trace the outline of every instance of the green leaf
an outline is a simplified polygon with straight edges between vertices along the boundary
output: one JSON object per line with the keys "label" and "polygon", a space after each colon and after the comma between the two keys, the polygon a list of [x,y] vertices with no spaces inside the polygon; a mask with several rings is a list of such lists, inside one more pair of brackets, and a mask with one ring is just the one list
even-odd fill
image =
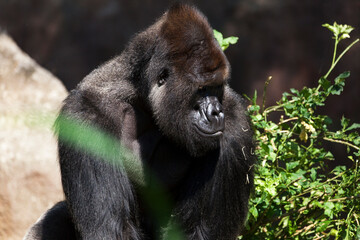
{"label": "green leaf", "polygon": [[289,102],[285,104],[284,107],[284,108],[288,109],[292,109],[295,108],[295,105],[292,103]]}
{"label": "green leaf", "polygon": [[288,226],[289,222],[289,216],[285,216],[287,217],[282,218],[279,224],[282,224],[283,228],[286,228]]}
{"label": "green leaf", "polygon": [[333,34],[335,39],[339,39],[337,40],[339,41],[346,38],[350,38],[350,35],[349,35],[354,29],[352,26],[343,24],[338,24],[335,22],[331,25],[327,23],[322,25],[324,27],[325,27],[330,30]]}
{"label": "green leaf", "polygon": [[359,240],[360,238],[360,226],[355,227],[357,228],[356,233],[356,238],[355,239]]}
{"label": "green leaf", "polygon": [[343,90],[343,88],[345,85],[345,79],[350,76],[350,72],[348,71],[339,75],[335,80],[335,84],[331,86],[331,88],[330,93],[334,95],[340,95]]}
{"label": "green leaf", "polygon": [[336,167],[331,171],[337,175],[341,173],[346,171],[346,167],[344,166],[338,166]]}
{"label": "green leaf", "polygon": [[238,37],[230,36],[232,37],[225,38],[223,41],[224,43],[228,45],[231,44],[236,44],[239,38]]}
{"label": "green leaf", "polygon": [[262,115],[260,114],[258,114],[254,116],[254,119],[258,121],[262,120]]}
{"label": "green leaf", "polygon": [[328,90],[331,86],[331,82],[326,79],[327,78],[322,77],[321,79],[320,77],[319,83],[320,85],[327,94],[328,92]]}
{"label": "green leaf", "polygon": [[330,220],[329,220],[319,223],[317,229],[316,227],[316,232],[323,232],[325,229],[326,231],[326,229],[332,221]]}
{"label": "green leaf", "polygon": [[255,90],[254,93],[252,101],[253,106],[254,105],[256,105],[257,99],[257,90]]}
{"label": "green leaf", "polygon": [[324,208],[327,209],[333,209],[335,206],[333,202],[327,202],[325,203],[324,204]]}
{"label": "green leaf", "polygon": [[324,210],[325,208],[324,214],[327,216],[332,219],[334,215],[333,208],[335,207],[334,203],[330,202],[326,202],[324,205]]}
{"label": "green leaf", "polygon": [[298,95],[299,93],[299,91],[297,89],[291,88],[290,87],[290,91],[294,94]]}
{"label": "green leaf", "polygon": [[[321,26],[328,28],[334,35],[335,36],[339,35],[338,34],[338,29],[336,27],[327,23],[325,24],[324,24]],[[337,23],[335,21],[334,25]]]}
{"label": "green leaf", "polygon": [[225,51],[230,45],[231,44],[236,44],[238,40],[238,37],[230,36],[232,37],[223,38],[223,34],[218,31],[214,29],[213,30],[214,36],[216,40],[217,40],[223,51]]}
{"label": "green leaf", "polygon": [[254,206],[252,206],[249,210],[249,211],[251,214],[255,219],[255,221],[258,217],[258,211],[256,207]]}
{"label": "green leaf", "polygon": [[333,236],[337,237],[338,235],[338,233],[339,231],[333,228],[332,228],[330,232],[330,236]]}
{"label": "green leaf", "polygon": [[334,158],[333,154],[330,152],[326,152],[323,156],[324,159],[333,160]]}
{"label": "green leaf", "polygon": [[326,116],[325,115],[324,122],[326,125],[331,125],[333,121],[332,120],[330,117]]}
{"label": "green leaf", "polygon": [[344,34],[343,33],[339,39],[340,40],[347,38],[350,38],[350,35],[345,33]]}
{"label": "green leaf", "polygon": [[346,118],[343,116],[341,120],[341,125],[343,128],[343,130],[345,130],[349,124],[350,120]]}
{"label": "green leaf", "polygon": [[311,171],[311,172],[310,176],[313,181],[317,180],[316,179],[317,172],[316,171],[313,167],[310,171]]}
{"label": "green leaf", "polygon": [[290,162],[286,163],[286,168],[289,172],[290,171],[297,167],[300,163],[300,161],[293,161],[295,162]]}
{"label": "green leaf", "polygon": [[348,131],[360,128],[360,124],[358,123],[353,123],[350,127],[345,130]]}
{"label": "green leaf", "polygon": [[335,79],[336,82],[336,79],[345,79],[349,77],[350,75],[350,71],[346,71],[342,73]]}

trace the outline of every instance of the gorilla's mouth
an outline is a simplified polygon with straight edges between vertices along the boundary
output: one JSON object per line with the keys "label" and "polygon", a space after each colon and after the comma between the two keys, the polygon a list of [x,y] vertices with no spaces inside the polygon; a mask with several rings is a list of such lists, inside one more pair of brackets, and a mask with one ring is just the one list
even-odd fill
{"label": "gorilla's mouth", "polygon": [[203,126],[200,124],[194,124],[195,126],[195,128],[199,134],[205,137],[217,137],[222,135],[224,129],[222,128],[218,129],[211,129],[207,127]]}
{"label": "gorilla's mouth", "polygon": [[202,136],[207,137],[217,137],[223,134],[225,127],[225,120],[223,110],[221,104],[216,96],[207,96],[200,99],[194,109],[194,123],[196,131]]}

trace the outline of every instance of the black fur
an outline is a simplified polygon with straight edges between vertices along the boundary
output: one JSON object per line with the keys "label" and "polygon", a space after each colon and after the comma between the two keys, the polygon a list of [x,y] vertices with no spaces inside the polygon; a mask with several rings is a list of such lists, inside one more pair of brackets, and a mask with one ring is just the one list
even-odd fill
{"label": "black fur", "polygon": [[57,240],[76,239],[76,231],[72,222],[71,217],[68,210],[65,201],[58,203],[45,213],[31,228],[24,238],[26,240]]}
{"label": "black fur", "polygon": [[[228,86],[230,68],[227,60],[220,48],[205,17],[193,7],[177,4],[146,30],[136,35],[121,54],[93,71],[73,90],[65,101],[56,126],[59,137],[59,153],[63,187],[66,198],[66,203],[77,233],[77,239],[166,239],[173,223],[177,224],[188,239],[236,239],[246,219],[249,195],[253,185],[253,138],[244,100]],[[118,140],[118,145],[107,146],[110,151],[122,145],[133,153],[134,164],[113,164],[130,160],[121,154],[106,159],[87,150],[79,148],[76,142],[84,141],[81,137],[70,143],[62,138],[67,126],[61,121],[63,117],[80,122],[80,126],[94,126]],[[149,200],[148,193],[154,190],[165,193],[159,197],[167,199],[168,204],[160,218],[154,211],[157,199]],[[101,144],[99,139],[87,139],[96,143]]]}

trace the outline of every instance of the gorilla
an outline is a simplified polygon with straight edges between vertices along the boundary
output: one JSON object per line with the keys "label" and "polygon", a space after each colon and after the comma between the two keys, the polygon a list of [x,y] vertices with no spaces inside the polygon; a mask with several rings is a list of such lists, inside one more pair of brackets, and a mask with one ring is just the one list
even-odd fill
{"label": "gorilla", "polygon": [[[215,38],[206,17],[193,6],[178,3],[174,5],[151,26],[134,36],[122,53],[94,70],[80,82],[65,100],[55,125],[58,141],[58,148],[63,188],[66,200],[55,205],[30,229],[25,239],[119,239],[123,240],[170,239],[174,230],[178,228],[183,239],[234,240],[240,234],[247,217],[249,196],[253,186],[254,142],[245,100],[229,87],[230,69],[229,63]],[[81,136],[76,128],[70,128],[65,120],[76,122],[79,129],[95,128],[116,140],[107,145],[99,134],[88,138]],[[105,146],[107,151],[115,154],[98,154],[88,147],[81,147],[83,142],[89,142],[92,147]],[[71,142],[65,135],[73,132]]]}

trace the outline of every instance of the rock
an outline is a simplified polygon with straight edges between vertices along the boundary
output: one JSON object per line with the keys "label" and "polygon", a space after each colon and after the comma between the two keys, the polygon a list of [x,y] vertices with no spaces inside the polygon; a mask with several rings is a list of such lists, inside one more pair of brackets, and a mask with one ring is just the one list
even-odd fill
{"label": "rock", "polygon": [[25,234],[28,228],[50,207],[55,203],[63,199],[59,167],[57,161],[57,154],[56,141],[53,134],[52,127],[56,114],[60,107],[62,101],[67,95],[67,91],[59,80],[49,72],[41,67],[27,55],[20,50],[12,39],[6,34],[0,32],[0,190],[0,239],[21,239]]}

